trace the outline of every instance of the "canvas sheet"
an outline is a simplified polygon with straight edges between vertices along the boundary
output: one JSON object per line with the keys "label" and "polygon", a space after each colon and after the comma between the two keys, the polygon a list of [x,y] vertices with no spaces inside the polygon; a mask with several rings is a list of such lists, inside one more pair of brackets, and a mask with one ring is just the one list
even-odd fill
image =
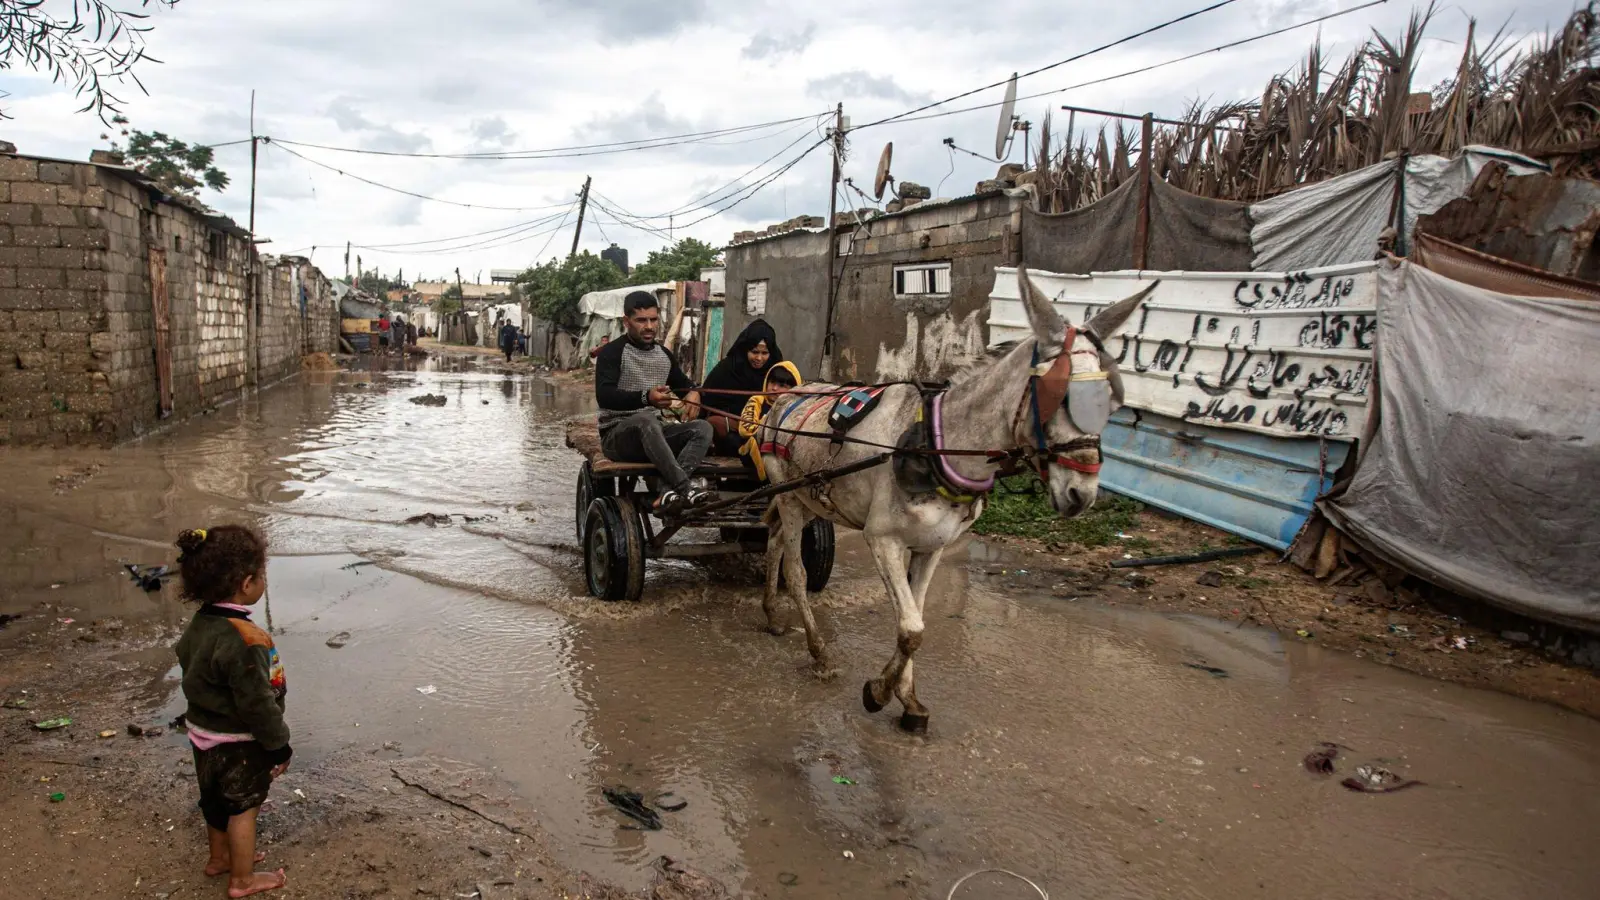
{"label": "canvas sheet", "polygon": [[1380,268],[1377,351],[1380,401],[1376,427],[1347,492],[1318,506],[1338,527],[1392,563],[1450,590],[1529,616],[1600,632],[1600,431],[1600,370],[1593,365],[1593,348],[1600,345],[1600,309],[1590,302],[1510,296],[1465,285],[1409,263],[1389,263]]}

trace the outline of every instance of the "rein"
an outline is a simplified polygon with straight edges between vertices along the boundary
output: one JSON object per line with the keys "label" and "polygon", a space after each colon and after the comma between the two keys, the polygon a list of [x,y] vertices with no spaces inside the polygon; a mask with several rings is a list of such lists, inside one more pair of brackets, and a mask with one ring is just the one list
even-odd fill
{"label": "rein", "polygon": [[[941,477],[963,490],[984,493],[992,489],[995,478],[1015,473],[1017,464],[1027,462],[1042,479],[1051,464],[1086,474],[1097,474],[1101,471],[1100,435],[1083,435],[1063,443],[1049,443],[1043,424],[1064,401],[1071,381],[1103,380],[1110,376],[1105,371],[1073,373],[1070,353],[1079,335],[1098,349],[1103,345],[1092,332],[1069,326],[1059,355],[1046,366],[1038,364],[1036,348],[1033,372],[1013,419],[1013,434],[1020,432],[1023,416],[1031,410],[1034,441],[1029,445],[1008,450],[947,448],[943,446],[942,411],[943,389],[933,395],[931,405],[934,446],[930,448],[905,447],[866,440],[848,435],[825,435],[804,431],[804,424],[826,404],[813,403],[796,429],[763,421],[759,426],[775,435],[795,437],[823,438],[903,455],[938,457]],[[845,396],[862,386],[819,390],[798,389],[765,391],[699,389],[700,393],[736,396],[801,396],[820,400]],[[997,472],[982,481],[966,478],[942,461],[949,457],[982,458],[997,466]],[[1095,462],[1082,462],[1067,455],[1081,450],[1095,450]],[[743,418],[718,410],[703,408],[705,413],[738,422]],[[784,410],[777,420],[782,422],[806,404],[804,400]],[[911,381],[894,381],[866,386],[876,388],[922,384]]]}

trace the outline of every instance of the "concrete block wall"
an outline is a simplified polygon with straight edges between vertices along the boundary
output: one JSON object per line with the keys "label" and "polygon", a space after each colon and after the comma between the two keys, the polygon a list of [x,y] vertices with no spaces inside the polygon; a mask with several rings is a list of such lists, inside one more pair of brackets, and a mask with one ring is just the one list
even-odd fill
{"label": "concrete block wall", "polygon": [[95,337],[107,328],[103,304],[106,191],[88,167],[0,155],[0,442],[31,442],[80,439],[110,430],[105,418],[113,407],[110,385],[95,352],[105,344]]}
{"label": "concrete block wall", "polygon": [[[935,379],[945,378],[982,353],[986,342],[986,308],[996,266],[1014,265],[1021,255],[1016,232],[1020,200],[998,193],[921,207],[872,220],[867,227],[868,236],[855,238],[843,263],[835,314],[835,330],[840,336],[834,359],[836,380]],[[949,262],[951,266],[950,293],[946,296],[895,298],[894,267],[915,262]]]}
{"label": "concrete block wall", "polygon": [[326,278],[309,263],[297,264],[295,278],[309,286],[305,319],[291,290],[261,292],[262,302],[252,323],[249,289],[254,248],[232,223],[161,196],[125,169],[0,154],[0,444],[126,439],[143,433],[160,421],[150,260],[157,249],[165,256],[169,306],[173,417],[184,417],[237,398],[255,382],[266,383],[297,371],[303,353],[337,348],[337,312]]}

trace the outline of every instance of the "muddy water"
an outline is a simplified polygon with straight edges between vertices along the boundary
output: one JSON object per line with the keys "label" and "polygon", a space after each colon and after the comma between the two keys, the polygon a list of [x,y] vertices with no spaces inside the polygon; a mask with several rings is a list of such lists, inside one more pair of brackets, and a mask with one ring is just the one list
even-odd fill
{"label": "muddy water", "polygon": [[[314,374],[216,415],[116,451],[9,452],[0,496],[2,613],[47,602],[74,606],[82,617],[152,618],[180,626],[186,613],[170,596],[138,593],[115,570],[118,561],[167,561],[166,543],[181,528],[231,517],[259,521],[275,542],[269,599],[291,677],[290,713],[298,754],[308,766],[347,746],[447,755],[491,766],[534,806],[571,864],[636,887],[657,854],[681,856],[753,898],[943,898],[956,878],[977,868],[1007,867],[1061,897],[1591,897],[1600,872],[1588,835],[1600,811],[1600,724],[1546,707],[1420,679],[1246,628],[1010,593],[960,564],[994,553],[975,543],[954,554],[930,598],[918,691],[935,716],[927,740],[898,734],[889,713],[869,717],[859,706],[860,682],[882,667],[894,625],[871,567],[848,541],[823,614],[845,676],[823,684],[806,674],[803,641],[760,633],[756,575],[747,565],[659,565],[641,605],[604,606],[583,596],[580,559],[571,552],[573,457],[562,446],[561,420],[589,408],[582,388],[490,373],[455,362],[407,372]],[[1305,773],[1300,760],[1320,740],[1346,745],[1338,778],[1372,762],[1427,783],[1396,795],[1363,796]],[[688,800],[659,833],[626,830],[598,793],[611,783]],[[981,875],[956,896],[1001,900],[1037,896],[1022,882]],[[456,517],[446,528],[403,523],[427,511]],[[408,397],[443,392],[446,407],[416,407]],[[90,472],[78,487],[51,478]],[[351,635],[342,650],[325,643],[340,631]],[[151,683],[171,695],[157,664]]]}

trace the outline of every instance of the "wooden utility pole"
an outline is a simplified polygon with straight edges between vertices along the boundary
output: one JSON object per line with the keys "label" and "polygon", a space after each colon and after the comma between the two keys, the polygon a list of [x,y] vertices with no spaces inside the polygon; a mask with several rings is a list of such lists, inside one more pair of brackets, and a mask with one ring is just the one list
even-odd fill
{"label": "wooden utility pole", "polygon": [[249,231],[251,236],[252,246],[255,240],[255,225],[258,147],[260,139],[255,132],[254,122],[255,92],[253,89],[251,95],[250,114],[251,168],[249,222]]}
{"label": "wooden utility pole", "polygon": [[832,135],[832,171],[826,232],[829,237],[827,255],[829,263],[828,292],[821,369],[825,381],[832,379],[832,356],[835,348],[834,313],[839,285],[837,262],[839,258],[835,225],[844,141],[844,121],[841,101],[836,107],[836,117]]}
{"label": "wooden utility pole", "polygon": [[578,250],[592,177],[587,175],[581,192],[579,211],[572,247],[569,257],[575,255]]}
{"label": "wooden utility pole", "polygon": [[1141,147],[1138,168],[1139,188],[1137,214],[1134,237],[1133,258],[1134,268],[1141,270],[1147,268],[1151,195],[1152,189],[1152,161],[1153,115],[1147,114],[1142,117],[1141,136]]}

